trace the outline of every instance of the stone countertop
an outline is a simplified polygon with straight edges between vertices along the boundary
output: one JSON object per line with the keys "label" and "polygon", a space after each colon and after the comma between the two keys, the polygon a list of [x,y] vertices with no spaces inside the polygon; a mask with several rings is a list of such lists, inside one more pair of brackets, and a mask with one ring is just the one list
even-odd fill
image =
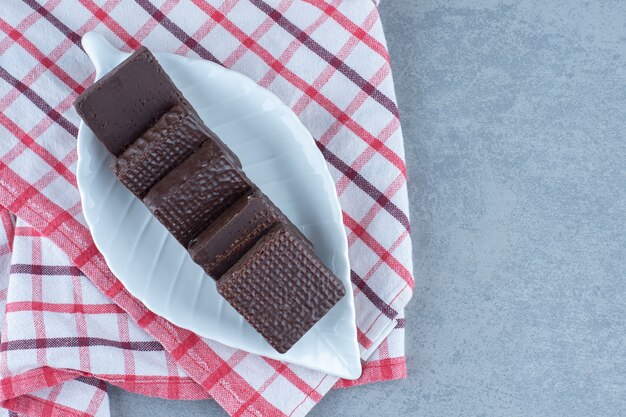
{"label": "stone countertop", "polygon": [[[402,120],[408,164],[416,282],[415,295],[407,310],[408,380],[333,391],[308,415],[313,416],[551,416],[626,415],[626,237],[626,140],[626,4],[620,1],[562,2],[550,1],[382,0],[381,13],[389,45]],[[170,401],[138,396],[111,386],[111,412],[113,416],[226,416],[213,401]]]}

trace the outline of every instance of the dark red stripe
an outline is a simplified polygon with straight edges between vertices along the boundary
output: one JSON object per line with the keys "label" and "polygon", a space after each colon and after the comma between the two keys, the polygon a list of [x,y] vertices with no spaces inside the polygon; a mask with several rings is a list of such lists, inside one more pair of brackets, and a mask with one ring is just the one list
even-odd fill
{"label": "dark red stripe", "polygon": [[317,142],[317,144],[325,159],[333,166],[353,182],[399,222],[405,227],[407,231],[410,231],[410,223],[406,214],[397,206],[360,174],[331,152],[325,147]]}
{"label": "dark red stripe", "polygon": [[343,211],[343,220],[344,224],[349,230],[375,253],[379,256],[381,261],[385,262],[392,270],[406,282],[408,286],[412,289],[414,285],[414,279],[411,272],[407,267],[389,252],[389,249],[384,246],[370,234],[366,228],[361,225],[358,221],[353,218],[347,213]]}
{"label": "dark red stripe", "polygon": [[82,46],[80,44],[81,37],[79,34],[72,30],[63,23],[55,16],[43,5],[38,4],[35,0],[21,0],[39,14],[45,19],[49,22],[74,43],[78,45],[82,50]]}
{"label": "dark red stripe", "polygon": [[70,303],[55,303],[36,301],[12,301],[6,304],[6,312],[31,311],[48,312],[64,314],[87,314],[91,315],[100,314],[125,314],[124,310],[116,304],[92,304]]}
{"label": "dark red stripe", "polygon": [[251,0],[251,3],[265,13],[281,27],[317,55],[335,68],[366,93],[378,102],[396,117],[400,117],[397,105],[389,98],[368,81],[362,77],[359,73],[335,56],[289,20],[277,10],[273,8],[262,0]]}
{"label": "dark red stripe", "polygon": [[[325,158],[334,166],[345,175],[352,180],[404,226],[410,232],[410,224],[407,216],[392,202],[387,197],[364,178],[331,152],[323,147],[322,152]],[[208,59],[221,64],[211,53],[194,40],[194,47],[187,43],[190,38],[185,32],[168,18],[153,5],[145,0],[136,0],[137,3],[149,13],[171,33],[178,39],[188,46],[204,59]],[[217,17],[212,18],[217,19]]]}
{"label": "dark red stripe", "polygon": [[79,0],[80,3],[96,18],[106,26],[132,50],[138,49],[141,43],[131,35],[114,19],[106,11],[100,7],[92,0]]}
{"label": "dark red stripe", "polygon": [[80,95],[84,90],[84,87],[77,83],[65,70],[60,67],[41,51],[37,47],[34,43],[20,33],[0,17],[0,30],[5,33],[42,65],[75,92]]}
{"label": "dark red stripe", "polygon": [[101,380],[94,377],[78,376],[76,380],[87,385],[93,386],[102,391],[107,392],[106,384]]}
{"label": "dark red stripe", "polygon": [[129,350],[140,351],[164,351],[162,345],[156,341],[139,341],[123,342],[101,338],[79,337],[63,337],[61,338],[29,339],[15,340],[0,343],[0,352],[15,350],[40,349],[51,348],[80,347],[90,347],[97,346],[110,347]]}
{"label": "dark red stripe", "polygon": [[12,264],[9,271],[14,274],[28,274],[35,275],[58,276],[83,276],[82,272],[74,266],[43,265],[23,264]]}
{"label": "dark red stripe", "polygon": [[192,1],[212,19],[219,24],[253,52],[277,73],[294,86],[310,97],[348,129],[353,132],[366,143],[400,170],[404,177],[406,177],[406,168],[404,160],[397,154],[353,119],[325,96],[276,59],[272,54],[232,22],[225,15],[208,3],[197,0]]}
{"label": "dark red stripe", "polygon": [[147,0],[135,0],[137,4],[153,17],[157,22],[183,43],[196,53],[202,58],[221,64],[210,51],[205,48],[189,35],[181,28],[165,15],[155,6]]}
{"label": "dark red stripe", "polygon": [[331,4],[325,1],[315,0],[303,0],[306,2],[317,8],[337,22],[354,36],[360,40],[361,40],[384,59],[388,62],[390,61],[388,52],[383,44],[347,17],[338,9]]}
{"label": "dark red stripe", "polygon": [[396,320],[396,324],[395,328],[400,329],[404,329],[405,327],[405,318],[400,318]]}
{"label": "dark red stripe", "polygon": [[351,271],[351,280],[354,285],[362,292],[371,303],[375,306],[386,316],[391,319],[394,319],[398,314],[396,310],[394,309],[377,295],[365,281],[353,271]]}
{"label": "dark red stripe", "polygon": [[53,108],[40,96],[32,89],[9,73],[0,65],[0,77],[21,93],[27,98],[48,117],[54,122],[58,123],[63,128],[74,137],[78,135],[78,128],[72,123]]}

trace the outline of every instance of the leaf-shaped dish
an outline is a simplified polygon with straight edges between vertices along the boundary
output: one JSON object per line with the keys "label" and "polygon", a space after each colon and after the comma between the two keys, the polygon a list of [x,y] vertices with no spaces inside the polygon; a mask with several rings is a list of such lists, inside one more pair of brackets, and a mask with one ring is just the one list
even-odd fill
{"label": "leaf-shaped dish", "polygon": [[[323,158],[310,134],[292,111],[273,94],[245,76],[208,61],[156,52],[158,60],[204,121],[239,157],[245,172],[314,244],[317,254],[345,285],[347,295],[285,354],[279,354],[217,293],[215,283],[191,259],[186,251],[133,195],[118,181],[110,168],[112,157],[83,122],[79,128],[77,178],[85,218],[95,242],[111,270],[134,296],[157,314],[204,337],[250,352],[350,379],[357,379],[362,372],[356,335],[354,303],[350,279],[347,240],[334,184]],[[85,35],[82,42],[100,78],[130,55],[114,49],[101,35],[92,32]]]}

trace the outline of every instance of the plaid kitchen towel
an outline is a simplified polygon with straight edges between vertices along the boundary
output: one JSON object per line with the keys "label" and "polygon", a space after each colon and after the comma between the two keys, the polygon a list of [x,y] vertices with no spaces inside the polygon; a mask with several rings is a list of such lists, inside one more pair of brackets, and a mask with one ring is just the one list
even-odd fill
{"label": "plaid kitchen towel", "polygon": [[[411,253],[403,146],[387,51],[377,10],[372,0],[279,0],[163,2],[109,0],[97,3],[87,0],[7,1],[0,10],[0,297],[5,304],[0,346],[0,402],[12,415],[109,415],[104,380],[135,392],[168,398],[214,398],[230,415],[305,415],[330,388],[404,377],[403,310],[413,291]],[[310,370],[242,352],[199,337],[150,312],[124,288],[109,270],[95,247],[82,216],[75,175],[78,117],[72,107],[74,99],[94,80],[94,69],[79,45],[82,34],[93,29],[104,34],[110,42],[127,52],[143,44],[156,51],[167,51],[211,60],[246,74],[275,93],[293,109],[314,136],[335,181],[348,237],[359,341],[364,365],[364,374],[359,381],[344,381]]]}

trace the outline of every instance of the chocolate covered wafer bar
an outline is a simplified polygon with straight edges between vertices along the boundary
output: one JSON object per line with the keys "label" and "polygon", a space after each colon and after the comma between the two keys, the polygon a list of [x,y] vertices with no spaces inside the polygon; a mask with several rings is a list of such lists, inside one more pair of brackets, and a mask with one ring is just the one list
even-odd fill
{"label": "chocolate covered wafer bar", "polygon": [[262,238],[234,265],[225,273],[217,283],[218,291],[278,352],[283,353],[287,351],[346,294],[344,287],[315,254],[313,248],[301,239],[299,235],[292,230],[293,225],[278,223]]}
{"label": "chocolate covered wafer bar", "polygon": [[254,190],[241,198],[228,209],[190,244],[189,252],[193,260],[200,265],[213,279],[218,279],[262,237],[282,215],[269,199],[258,190]]}
{"label": "chocolate covered wafer bar", "polygon": [[83,92],[75,102],[76,111],[97,137],[113,155],[117,156],[139,137],[165,113],[177,103],[185,101],[182,95],[149,50],[142,46],[119,65]]}
{"label": "chocolate covered wafer bar", "polygon": [[143,198],[153,186],[175,167],[181,163],[207,140],[212,141],[241,168],[239,160],[233,152],[211,131],[207,128],[194,111],[189,108],[185,103],[179,103],[167,112],[151,127],[128,147],[115,161],[114,169],[119,180],[139,198]]}
{"label": "chocolate covered wafer bar", "polygon": [[185,105],[179,103],[167,112],[151,127],[131,144],[115,161],[114,170],[119,180],[140,199],[144,197],[153,185],[165,176],[168,172],[179,164],[204,143],[207,137],[203,130],[203,126]]}
{"label": "chocolate covered wafer bar", "polygon": [[190,241],[199,234],[231,205],[246,193],[252,189],[253,185],[238,166],[238,161],[234,160],[213,141],[206,141],[201,147],[170,172],[149,191],[143,200],[146,205],[157,218],[176,238],[186,249]]}

